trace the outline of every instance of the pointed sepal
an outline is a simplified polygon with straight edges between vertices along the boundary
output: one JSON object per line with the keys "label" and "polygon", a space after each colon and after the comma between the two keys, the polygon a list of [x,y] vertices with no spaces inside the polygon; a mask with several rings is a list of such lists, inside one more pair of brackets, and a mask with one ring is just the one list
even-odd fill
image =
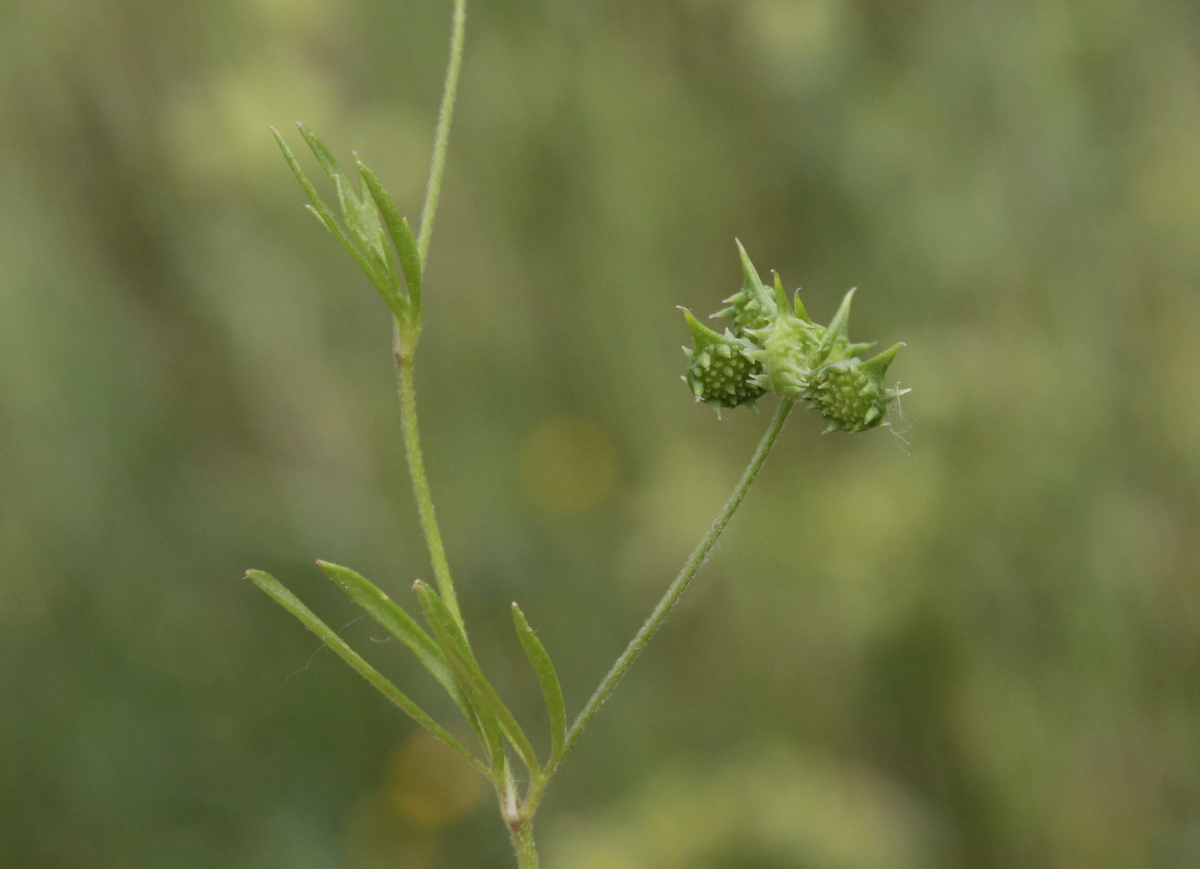
{"label": "pointed sepal", "polygon": [[794,295],[794,311],[796,317],[808,323],[813,323],[802,302],[800,296],[800,291],[798,287]]}

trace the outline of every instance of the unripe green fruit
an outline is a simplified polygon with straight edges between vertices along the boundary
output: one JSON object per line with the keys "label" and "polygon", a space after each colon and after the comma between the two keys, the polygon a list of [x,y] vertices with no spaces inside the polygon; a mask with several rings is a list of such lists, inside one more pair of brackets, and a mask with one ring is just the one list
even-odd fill
{"label": "unripe green fruit", "polygon": [[752,404],[765,390],[756,384],[755,379],[762,371],[761,365],[746,354],[752,345],[746,340],[733,335],[728,329],[723,336],[703,325],[684,308],[684,314],[696,343],[692,350],[683,349],[690,362],[683,378],[698,400],[706,402],[715,410]]}
{"label": "unripe green fruit", "polygon": [[819,411],[830,424],[827,431],[860,432],[882,424],[889,405],[901,394],[885,386],[882,376],[902,344],[898,344],[864,363],[856,358],[833,362],[823,366],[814,373],[805,395],[806,400]]}
{"label": "unripe green fruit", "polygon": [[712,316],[731,318],[734,327],[721,335],[701,324],[685,309],[684,313],[696,343],[693,350],[684,349],[690,363],[683,378],[696,397],[717,410],[746,404],[753,406],[755,399],[768,390],[791,400],[801,396],[830,422],[828,430],[863,431],[883,424],[889,405],[904,393],[884,386],[883,375],[902,343],[865,362],[857,356],[872,345],[852,343],[847,332],[854,289],[849,290],[828,327],[812,322],[797,293],[793,304],[789,304],[779,276],[776,272],[773,291],[764,285],[742,245],[738,242],[744,280],[742,290],[724,301],[731,306]]}

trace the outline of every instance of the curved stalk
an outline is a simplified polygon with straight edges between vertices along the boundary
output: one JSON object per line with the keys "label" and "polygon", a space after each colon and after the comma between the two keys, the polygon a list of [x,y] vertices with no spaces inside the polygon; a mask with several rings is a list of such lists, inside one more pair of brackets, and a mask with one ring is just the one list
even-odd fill
{"label": "curved stalk", "polygon": [[[605,677],[567,732],[564,749],[556,764],[548,769],[541,784],[542,789],[572,748],[585,728],[674,608],[692,579],[707,559],[718,538],[741,503],[763,465],[795,402],[795,398],[782,398],[772,421],[743,474],[726,503],[679,573],[670,585],[650,615]],[[530,802],[535,806],[541,791],[530,794]]]}

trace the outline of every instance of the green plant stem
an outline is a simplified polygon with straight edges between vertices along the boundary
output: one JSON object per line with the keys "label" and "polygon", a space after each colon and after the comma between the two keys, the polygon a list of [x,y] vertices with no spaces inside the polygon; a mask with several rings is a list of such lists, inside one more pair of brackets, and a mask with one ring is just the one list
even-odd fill
{"label": "green plant stem", "polygon": [[523,818],[509,823],[510,836],[518,861],[518,869],[538,869],[539,863],[532,831],[532,818]]}
{"label": "green plant stem", "polygon": [[424,466],[418,428],[413,369],[415,365],[410,348],[398,347],[396,352],[402,425],[406,459],[422,528],[426,541],[439,594],[456,621],[463,627],[462,620],[446,557]]}
{"label": "green plant stem", "polygon": [[[398,368],[399,393],[406,459],[423,532],[429,552],[439,593],[459,626],[465,630],[452,581],[425,471],[418,429],[413,371],[415,350],[421,327],[419,320],[414,324],[404,324],[397,319],[395,323],[394,350]],[[422,277],[429,249],[445,166],[446,154],[461,65],[465,32],[466,0],[455,0],[453,16],[450,52],[444,85],[417,245]]]}
{"label": "green plant stem", "polygon": [[455,0],[452,28],[450,56],[445,79],[443,95],[436,132],[430,171],[418,238],[418,249],[423,270],[427,257],[445,164],[446,153],[461,66],[465,29],[466,0]]}
{"label": "green plant stem", "polygon": [[[591,720],[670,613],[699,569],[707,559],[718,538],[739,506],[764,463],[793,406],[795,399],[783,398],[768,429],[764,434],[750,462],[725,505],[649,617],[617,660],[568,731],[560,764]],[[547,770],[546,780],[552,775],[557,767]]]}

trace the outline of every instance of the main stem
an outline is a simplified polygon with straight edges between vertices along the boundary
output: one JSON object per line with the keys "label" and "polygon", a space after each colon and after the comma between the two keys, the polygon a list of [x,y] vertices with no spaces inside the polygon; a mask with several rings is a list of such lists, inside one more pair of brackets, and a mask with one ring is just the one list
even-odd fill
{"label": "main stem", "polygon": [[[781,401],[769,427],[763,436],[750,462],[725,505],[649,617],[617,660],[568,731],[560,764],[591,720],[675,606],[694,576],[707,559],[718,538],[739,506],[763,465],[793,406],[795,399],[784,397]],[[555,769],[548,770],[545,779],[553,775]]]}
{"label": "main stem", "polygon": [[[417,419],[413,368],[416,345],[420,332],[420,313],[418,309],[416,323],[405,328],[398,320],[395,325],[394,351],[398,367],[399,392],[405,453],[414,495],[440,595],[461,628],[463,623],[449,569],[424,466]],[[466,0],[455,0],[453,16],[450,51],[417,244],[421,270],[423,275],[439,198],[462,58],[465,30]]]}
{"label": "main stem", "polygon": [[524,819],[509,825],[511,839],[518,861],[518,869],[538,869],[539,863],[532,831],[532,819]]}
{"label": "main stem", "polygon": [[446,557],[424,466],[418,428],[412,354],[398,345],[396,355],[398,367],[399,393],[405,454],[421,524],[427,544],[439,593],[457,622],[462,626],[462,620]]}

